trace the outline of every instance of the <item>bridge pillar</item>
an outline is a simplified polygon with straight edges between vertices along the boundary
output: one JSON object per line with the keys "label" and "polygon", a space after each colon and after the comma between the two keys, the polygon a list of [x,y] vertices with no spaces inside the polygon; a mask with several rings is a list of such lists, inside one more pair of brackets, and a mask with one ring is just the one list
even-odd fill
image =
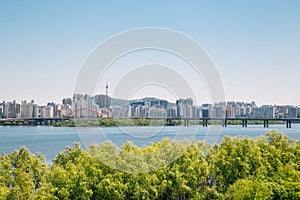
{"label": "bridge pillar", "polygon": [[188,119],[184,119],[184,126],[189,126],[189,120]]}
{"label": "bridge pillar", "polygon": [[269,120],[264,120],[264,128],[268,128],[269,126]]}
{"label": "bridge pillar", "polygon": [[286,128],[291,128],[291,120],[286,120]]}
{"label": "bridge pillar", "polygon": [[222,120],[222,127],[227,127],[227,120]]}
{"label": "bridge pillar", "polygon": [[208,127],[208,120],[207,119],[203,119],[203,127]]}
{"label": "bridge pillar", "polygon": [[246,119],[242,119],[242,127],[247,127],[248,125],[248,120]]}
{"label": "bridge pillar", "polygon": [[169,126],[170,122],[169,118],[168,120],[167,118],[165,124],[167,126]]}

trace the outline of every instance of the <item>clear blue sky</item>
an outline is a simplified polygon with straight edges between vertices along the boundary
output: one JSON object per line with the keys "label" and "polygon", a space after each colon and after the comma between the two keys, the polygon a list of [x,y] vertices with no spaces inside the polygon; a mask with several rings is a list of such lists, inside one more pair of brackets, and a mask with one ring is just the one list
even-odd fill
{"label": "clear blue sky", "polygon": [[255,101],[259,104],[300,104],[300,86],[299,82],[300,70],[300,0],[278,1],[274,0],[230,1],[176,1],[172,0],[154,1],[32,1],[16,1],[2,0],[0,4],[0,55],[1,83],[0,99],[12,100],[33,99],[42,104],[48,101],[60,102],[61,99],[72,95],[75,81],[81,65],[90,52],[101,42],[110,36],[129,29],[145,27],[158,27],[167,28],[179,31],[191,37],[203,46],[214,61],[223,79],[227,100]]}

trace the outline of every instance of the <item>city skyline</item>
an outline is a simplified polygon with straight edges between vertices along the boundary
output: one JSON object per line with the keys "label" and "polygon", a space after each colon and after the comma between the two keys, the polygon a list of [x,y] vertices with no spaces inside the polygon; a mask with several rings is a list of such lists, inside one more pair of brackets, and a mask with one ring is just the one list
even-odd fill
{"label": "city skyline", "polygon": [[[254,99],[249,101],[243,100],[229,100],[218,102],[209,102],[203,101],[205,102],[198,102],[200,103],[195,105],[200,106],[203,104],[213,104],[225,102],[225,103],[232,102],[250,103],[254,101],[257,106],[264,106],[268,105],[277,106],[291,106],[300,107],[300,104],[290,104],[286,103],[280,104],[276,103],[272,104],[259,104]],[[68,96],[61,97],[60,100],[56,101],[49,100],[44,103],[40,103],[35,100],[35,98],[26,99],[22,98],[19,98],[22,100],[14,99],[0,99],[0,103],[4,102],[3,101],[7,102],[11,102],[15,101],[17,102],[21,102],[26,101],[24,102],[29,102],[33,101],[39,105],[43,106],[49,104],[49,103],[62,104],[63,100],[66,99],[72,99],[72,96],[76,95],[77,94],[73,94],[73,95],[68,97]],[[173,101],[169,101],[168,99],[159,97],[157,96],[144,96],[137,98],[126,99],[118,98],[111,96],[108,94],[107,96],[110,98],[121,100],[132,101],[138,101],[147,98],[152,98],[156,99],[165,100],[171,103],[175,104],[177,100],[182,99],[188,99],[190,98],[195,102],[191,97],[179,98]],[[106,93],[98,93],[93,95],[85,94],[80,94],[78,95],[82,95],[97,96],[106,95]]]}
{"label": "city skyline", "polygon": [[[28,1],[15,3],[10,1],[0,2],[0,21],[1,41],[0,54],[1,83],[0,99],[15,100],[21,102],[24,98],[29,101],[33,99],[39,104],[45,104],[49,102],[59,102],[62,96],[72,96],[77,75],[83,62],[95,47],[111,36],[127,30],[145,27],[160,27],[178,31],[192,38],[204,48],[214,62],[223,82],[227,102],[242,100],[248,102],[254,100],[260,105],[300,105],[300,97],[298,79],[300,72],[300,60],[297,55],[300,50],[300,2],[291,0],[283,2],[278,0],[256,1],[247,2],[231,1],[222,2],[196,1],[182,2],[178,1],[124,2],[90,2],[56,1],[40,2]],[[160,60],[162,56],[149,51],[146,55],[138,54],[120,61],[115,67],[123,70],[114,70],[99,82],[95,92],[105,94],[105,82],[108,81],[110,88],[111,95],[121,76],[120,71],[125,72],[131,69],[123,64],[128,60],[134,65],[144,62]],[[139,97],[149,95],[174,101],[175,97],[168,94],[162,89],[156,91],[150,88],[135,95]],[[185,65],[163,55],[166,63],[182,74],[185,73]],[[204,89],[204,95],[198,97],[197,102],[209,102],[209,98]],[[201,85],[203,81],[195,79],[191,76],[189,80],[194,85]]]}
{"label": "city skyline", "polygon": [[47,118],[76,117],[92,118],[97,117],[106,118],[115,117],[119,118],[136,117],[181,117],[187,117],[191,118],[208,117],[212,118],[217,117],[223,117],[232,118],[237,117],[258,118],[262,117],[271,118],[296,118],[300,117],[300,107],[293,105],[257,105],[254,100],[250,102],[236,101],[220,102],[212,104],[210,103],[203,103],[198,106],[192,98],[178,99],[174,102],[170,102],[166,100],[153,97],[145,97],[141,99],[128,100],[112,98],[105,93],[92,96],[85,94],[75,94],[71,97],[63,98],[60,103],[48,102],[47,105],[39,105],[34,100],[28,101],[24,100],[20,102],[14,101],[7,101],[3,100],[0,104],[0,118]]}

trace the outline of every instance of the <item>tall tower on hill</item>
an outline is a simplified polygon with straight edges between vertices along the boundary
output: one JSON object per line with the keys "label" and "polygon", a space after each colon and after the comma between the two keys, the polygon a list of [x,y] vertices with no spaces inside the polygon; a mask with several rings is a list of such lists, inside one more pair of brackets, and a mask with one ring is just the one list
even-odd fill
{"label": "tall tower on hill", "polygon": [[109,89],[107,81],[106,82],[106,94],[108,97],[108,89]]}

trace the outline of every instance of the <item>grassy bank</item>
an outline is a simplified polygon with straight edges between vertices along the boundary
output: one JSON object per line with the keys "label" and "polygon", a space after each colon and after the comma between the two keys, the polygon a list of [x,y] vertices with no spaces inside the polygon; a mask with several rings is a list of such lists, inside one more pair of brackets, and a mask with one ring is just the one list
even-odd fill
{"label": "grassy bank", "polygon": [[[57,122],[53,125],[56,127],[76,127],[74,126],[81,127],[107,127],[128,126],[165,126],[166,124],[166,120],[152,120],[143,118],[131,119],[121,119],[107,118],[104,118],[100,119],[80,119],[68,120],[61,122]],[[263,124],[263,120],[249,120],[247,125],[256,125]],[[227,125],[242,125],[242,121],[231,120],[227,120]],[[202,125],[203,121],[201,120],[190,120],[188,125]],[[172,120],[172,126],[176,126],[184,124],[183,120]],[[221,125],[221,121],[219,120],[217,121],[209,121],[208,124],[211,125]],[[284,124],[284,122],[282,121],[270,121],[269,124]]]}

